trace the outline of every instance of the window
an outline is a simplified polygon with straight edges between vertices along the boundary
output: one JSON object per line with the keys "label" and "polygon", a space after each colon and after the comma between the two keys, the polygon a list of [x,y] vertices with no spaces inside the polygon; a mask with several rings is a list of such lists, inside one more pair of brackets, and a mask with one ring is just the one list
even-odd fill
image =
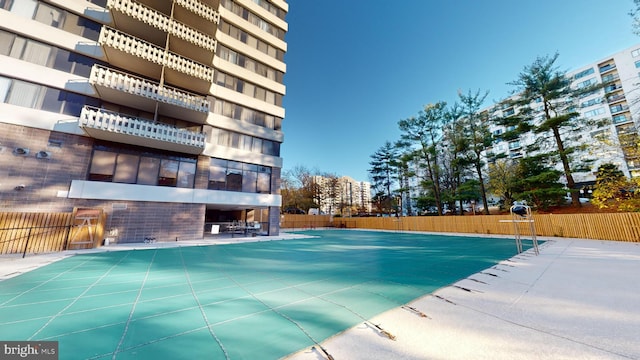
{"label": "window", "polygon": [[168,186],[175,187],[177,184],[178,169],[179,163],[178,161],[167,159],[162,159],[160,165],[160,169],[158,181],[158,186]]}
{"label": "window", "polygon": [[9,95],[6,101],[7,103],[23,107],[34,108],[39,97],[41,86],[40,86],[22,81],[15,80],[9,92]]}
{"label": "window", "polygon": [[244,164],[243,168],[242,183],[242,191],[244,192],[255,193],[257,186],[257,165],[248,164]]}
{"label": "window", "polygon": [[92,65],[95,63],[102,63],[88,57],[46,44],[22,37],[0,30],[0,54],[6,55],[36,64],[49,67],[58,70],[86,77],[89,77]]}
{"label": "window", "polygon": [[208,189],[215,190],[226,190],[226,175],[227,161],[220,159],[213,159],[213,157],[210,161],[209,174],[209,180]]}
{"label": "window", "polygon": [[54,7],[47,5],[43,3],[39,3],[34,17],[32,18],[37,21],[57,28],[62,27],[63,23],[64,15],[63,11]]}
{"label": "window", "polygon": [[226,174],[226,190],[231,191],[238,191],[238,192],[242,191],[242,163],[233,161],[228,161],[228,166]]}
{"label": "window", "polygon": [[581,82],[577,84],[577,88],[583,88],[591,85],[595,83],[595,78],[592,78]]}
{"label": "window", "polygon": [[208,189],[213,190],[239,191],[250,193],[270,193],[271,189],[271,168],[264,166],[220,159],[211,158],[209,169],[209,180]]}
{"label": "window", "polygon": [[[231,118],[275,130],[281,130],[282,119],[259,111],[243,107],[239,105],[219,99],[215,99],[213,106],[213,112]],[[277,99],[281,101],[281,95],[278,95]],[[245,88],[247,85],[245,82]]]}
{"label": "window", "polygon": [[29,18],[32,18],[38,4],[36,0],[23,0],[21,1],[8,1],[5,5],[5,10],[8,5],[10,11],[18,15]]}
{"label": "window", "polygon": [[115,173],[113,177],[113,182],[126,183],[135,183],[137,175],[140,157],[136,155],[126,154],[118,154],[116,164],[116,168]]}
{"label": "window", "polygon": [[0,76],[0,102],[4,103],[7,97],[8,93],[11,83],[11,79],[5,78]]}
{"label": "window", "polygon": [[614,124],[618,124],[624,122],[625,122],[628,120],[626,116],[627,115],[622,114],[621,115],[617,115],[612,118]]}
{"label": "window", "polygon": [[594,98],[596,99],[591,99],[587,101],[580,104],[581,109],[582,108],[592,106],[598,104],[602,102],[602,98]]}
{"label": "window", "polygon": [[126,149],[116,149],[98,145],[94,152],[91,163],[88,179],[94,181],[114,182],[144,185],[181,187],[192,188],[195,181],[196,159],[184,158],[168,158],[163,154],[152,155],[136,153]]}
{"label": "window", "polygon": [[276,59],[284,62],[284,51],[281,50],[259,39],[248,33],[243,30],[236,27],[232,24],[225,22],[223,18],[220,21],[220,27],[221,31],[227,34],[233,38],[239,40],[247,45]]}
{"label": "window", "polygon": [[195,179],[196,169],[196,163],[186,162],[180,162],[177,183],[177,187],[186,188],[193,188]]}
{"label": "window", "polygon": [[574,75],[574,79],[576,80],[583,77],[594,73],[594,68],[591,68],[584,70]]}
{"label": "window", "polygon": [[285,74],[253,59],[247,58],[247,57],[221,45],[217,45],[217,55],[222,59],[251,71],[275,81],[281,84]]}
{"label": "window", "polygon": [[271,193],[271,168],[263,166],[258,166],[257,181],[257,186],[256,191],[259,193]]}
{"label": "window", "polygon": [[604,113],[605,111],[603,107],[602,107],[589,111],[585,112],[584,115],[586,117],[591,117],[599,115]]}
{"label": "window", "polygon": [[95,106],[100,106],[100,100],[82,95],[71,93],[66,91],[17,80],[6,78],[0,76],[0,102],[25,107],[75,116],[79,116],[84,105]]}
{"label": "window", "polygon": [[632,57],[636,57],[640,55],[640,49],[636,49],[632,51],[631,52]]}
{"label": "window", "polygon": [[610,110],[612,114],[613,113],[624,111],[628,109],[628,106],[626,105],[616,105],[614,106],[610,106]]}
{"label": "window", "polygon": [[96,181],[112,181],[116,160],[117,153],[96,150],[93,155],[91,164],[90,169],[89,180]]}
{"label": "window", "polygon": [[157,185],[159,169],[160,167],[160,159],[151,157],[145,157],[141,157],[138,172],[137,183],[143,185],[150,185],[154,186]]}
{"label": "window", "polygon": [[640,68],[640,60],[638,61],[637,61],[634,63],[636,68]]}

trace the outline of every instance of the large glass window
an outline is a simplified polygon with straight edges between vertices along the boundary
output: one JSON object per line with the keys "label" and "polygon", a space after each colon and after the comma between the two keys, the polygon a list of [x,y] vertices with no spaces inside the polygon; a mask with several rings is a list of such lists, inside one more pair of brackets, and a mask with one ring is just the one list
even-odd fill
{"label": "large glass window", "polygon": [[89,180],[147,185],[193,188],[196,174],[196,159],[184,158],[169,158],[165,155],[159,154],[155,156],[147,154],[143,155],[130,152],[100,146],[94,152],[89,173]]}
{"label": "large glass window", "polygon": [[92,65],[95,63],[101,64],[101,62],[79,54],[71,52],[67,50],[29,39],[1,30],[0,31],[0,54],[6,55],[40,65],[86,77],[89,77]]}
{"label": "large glass window", "polygon": [[212,158],[210,161],[209,174],[209,183],[208,188],[212,190],[240,191],[251,193],[270,193],[271,189],[271,168],[264,166]]}
{"label": "large glass window", "polygon": [[62,93],[59,89],[47,88],[45,90],[44,96],[42,100],[42,106],[39,107],[43,110],[59,113],[62,108],[63,103],[62,98]]}
{"label": "large glass window", "polygon": [[208,189],[215,190],[226,190],[226,177],[227,161],[220,159],[211,159],[209,171],[209,182]]}
{"label": "large glass window", "polygon": [[36,0],[20,0],[18,1],[10,1],[6,2],[5,9],[9,10],[14,13],[25,17],[32,18],[33,15],[38,4]]}
{"label": "large glass window", "polygon": [[29,18],[53,27],[62,29],[68,32],[83,36],[92,40],[98,40],[101,25],[95,22],[62,9],[53,6],[40,1],[32,0],[20,0],[16,1],[0,0],[0,8],[7,10],[24,17]]}
{"label": "large glass window", "polygon": [[243,176],[242,181],[243,182],[242,187],[242,191],[245,192],[255,193],[257,186],[257,165],[248,164],[244,164]]}
{"label": "large glass window", "polygon": [[61,112],[68,115],[79,116],[83,105],[100,106],[100,100],[82,95],[76,94],[23,81],[6,78],[0,76],[0,101],[14,105],[41,110],[56,112]]}
{"label": "large glass window", "polygon": [[143,156],[140,161],[138,172],[138,176],[137,183],[143,185],[157,185],[158,179],[158,175],[160,167],[160,159],[151,157],[145,157]]}
{"label": "large glass window", "polygon": [[271,193],[271,168],[262,166],[258,166],[257,181],[257,193]]}
{"label": "large glass window", "polygon": [[217,56],[231,63],[239,66],[275,81],[279,83],[283,82],[284,73],[255,60],[247,57],[221,45],[217,45]]}
{"label": "large glass window", "polygon": [[[281,130],[281,125],[282,119],[268,114],[232,103],[219,99],[215,99],[213,106],[213,112],[234,119],[247,122],[253,124],[275,130]],[[277,102],[281,102],[283,97],[277,93]]]}
{"label": "large glass window", "polygon": [[178,170],[179,162],[174,160],[162,159],[161,161],[158,182],[158,186],[168,186],[175,187],[177,183]]}
{"label": "large glass window", "polygon": [[41,87],[40,86],[22,81],[14,81],[13,85],[10,90],[9,95],[6,102],[14,105],[31,108],[35,107],[36,102],[39,98],[40,91]]}
{"label": "large glass window", "polygon": [[9,89],[11,85],[11,79],[0,77],[0,102],[6,102],[6,101],[8,94]]}
{"label": "large glass window", "polygon": [[112,181],[115,168],[117,153],[96,150],[93,155],[90,169],[89,180],[98,181]]}
{"label": "large glass window", "polygon": [[115,173],[113,178],[113,182],[128,183],[135,183],[137,175],[140,158],[139,156],[130,154],[118,154]]}
{"label": "large glass window", "polygon": [[178,178],[177,187],[186,188],[193,188],[195,179],[196,171],[196,164],[188,162],[180,162],[178,174]]}

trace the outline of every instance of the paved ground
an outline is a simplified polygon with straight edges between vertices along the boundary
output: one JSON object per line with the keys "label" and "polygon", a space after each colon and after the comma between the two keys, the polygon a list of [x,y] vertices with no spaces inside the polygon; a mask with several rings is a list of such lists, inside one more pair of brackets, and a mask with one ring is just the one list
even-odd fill
{"label": "paved ground", "polygon": [[[638,278],[640,271],[640,244],[576,239],[548,239],[537,256],[529,251],[411,303],[406,307],[391,310],[326,341],[320,346],[304,350],[287,358],[293,360],[342,359],[612,359],[640,359],[640,292]],[[29,256],[25,259],[15,256],[0,256],[0,281],[81,251],[71,251],[57,254]],[[170,243],[114,245],[91,251],[114,251],[161,246],[182,246],[245,241],[286,239],[296,235],[285,235],[275,238],[242,238]]]}

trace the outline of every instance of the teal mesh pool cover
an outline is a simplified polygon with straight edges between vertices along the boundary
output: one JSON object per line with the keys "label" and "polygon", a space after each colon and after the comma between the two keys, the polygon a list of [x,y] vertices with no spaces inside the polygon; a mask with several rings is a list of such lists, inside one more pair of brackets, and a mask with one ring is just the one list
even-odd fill
{"label": "teal mesh pool cover", "polygon": [[74,256],[13,278],[0,282],[0,340],[59,340],[60,359],[278,359],[313,345],[385,311],[400,306],[515,255],[516,247],[513,240],[365,231],[305,231],[316,237],[308,239],[99,253]]}

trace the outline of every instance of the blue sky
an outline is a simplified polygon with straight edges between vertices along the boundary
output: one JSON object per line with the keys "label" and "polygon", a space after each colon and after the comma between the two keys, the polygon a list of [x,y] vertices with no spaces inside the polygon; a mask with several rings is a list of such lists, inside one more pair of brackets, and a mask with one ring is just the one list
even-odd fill
{"label": "blue sky", "polygon": [[633,0],[444,0],[288,0],[289,4],[285,84],[288,90],[284,100],[286,115],[283,125],[285,141],[281,148],[285,171],[301,165],[313,171],[351,177],[360,181],[368,181],[369,157],[387,141],[394,142],[400,138],[397,122],[415,115],[427,104],[439,101],[455,102],[458,90],[489,91],[486,106],[504,97],[515,88],[509,85],[523,69],[538,57],[560,53],[557,63],[562,70],[572,70],[639,43],[640,37],[633,35],[629,13],[633,6]]}

